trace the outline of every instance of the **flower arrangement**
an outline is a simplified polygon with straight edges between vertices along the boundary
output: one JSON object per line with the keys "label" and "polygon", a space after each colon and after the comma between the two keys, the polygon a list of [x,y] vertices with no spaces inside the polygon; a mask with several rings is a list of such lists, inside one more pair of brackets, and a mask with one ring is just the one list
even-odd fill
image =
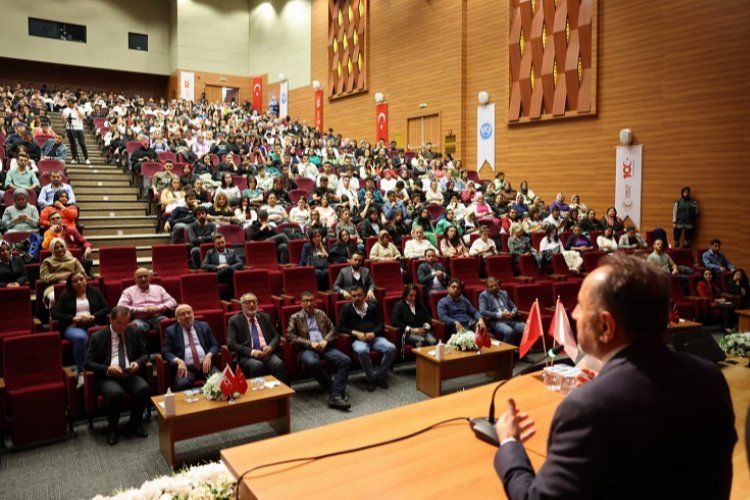
{"label": "flower arrangement", "polygon": [[182,500],[226,500],[235,499],[234,492],[234,477],[222,463],[216,462],[204,465],[191,467],[171,476],[163,476],[143,483],[140,488],[134,488],[118,492],[111,496],[97,495],[93,500],[165,499]]}
{"label": "flower arrangement", "polygon": [[471,331],[464,331],[462,332],[453,334],[448,340],[447,344],[457,350],[462,351],[475,351],[479,349],[475,341],[475,333]]}
{"label": "flower arrangement", "polygon": [[731,354],[743,357],[746,357],[750,355],[750,332],[745,332],[743,333],[738,333],[726,335],[720,340],[719,345],[727,354]]}
{"label": "flower arrangement", "polygon": [[217,372],[210,376],[206,381],[201,389],[202,393],[208,400],[225,401],[232,399],[237,399],[240,395],[239,391],[231,394],[231,397],[227,397],[221,387],[223,381],[226,375],[222,372]]}

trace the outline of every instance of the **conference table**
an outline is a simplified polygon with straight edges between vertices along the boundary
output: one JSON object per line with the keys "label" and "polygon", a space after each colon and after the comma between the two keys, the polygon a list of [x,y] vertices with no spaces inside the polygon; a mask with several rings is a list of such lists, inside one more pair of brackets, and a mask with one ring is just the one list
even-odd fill
{"label": "conference table", "polygon": [[[505,499],[503,487],[494,470],[493,459],[496,448],[476,438],[466,421],[452,421],[405,441],[313,461],[303,461],[259,469],[245,476],[240,488],[240,498],[453,498]],[[486,416],[495,383],[473,389],[341,422],[222,450],[221,460],[237,478],[252,467],[275,462],[351,449],[404,436],[446,419]],[[537,432],[525,444],[530,460],[537,471],[545,460],[548,431],[555,409],[564,396],[545,390],[539,373],[512,379],[499,390],[496,398],[498,415],[505,410],[505,400],[512,394],[519,407],[534,419]],[[734,478],[731,499],[750,498],[750,481],[744,437],[745,417],[750,400],[750,379],[745,359],[734,365],[721,367],[731,389],[739,440],[733,454]]]}

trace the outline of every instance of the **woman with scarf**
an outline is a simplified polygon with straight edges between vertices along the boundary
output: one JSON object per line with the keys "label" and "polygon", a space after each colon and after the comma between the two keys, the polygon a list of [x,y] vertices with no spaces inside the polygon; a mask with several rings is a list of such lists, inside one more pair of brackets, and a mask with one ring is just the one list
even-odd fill
{"label": "woman with scarf", "polygon": [[54,238],[49,245],[52,250],[52,255],[44,260],[40,267],[40,280],[45,287],[43,294],[45,301],[50,309],[54,306],[54,285],[60,283],[65,283],[67,279],[72,273],[79,272],[85,274],[85,270],[80,261],[73,256],[68,250],[65,241],[60,238]]}

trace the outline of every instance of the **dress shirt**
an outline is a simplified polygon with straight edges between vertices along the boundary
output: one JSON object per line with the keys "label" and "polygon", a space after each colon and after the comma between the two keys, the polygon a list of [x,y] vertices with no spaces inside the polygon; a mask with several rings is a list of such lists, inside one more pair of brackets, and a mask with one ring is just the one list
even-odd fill
{"label": "dress shirt", "polygon": [[124,290],[117,305],[122,305],[128,307],[132,311],[135,318],[141,318],[146,317],[145,311],[146,307],[157,307],[159,315],[166,310],[176,308],[177,304],[175,300],[162,286],[152,284],[145,290],[141,289],[138,285],[131,286]]}
{"label": "dress shirt", "polygon": [[[188,367],[200,366],[205,358],[205,351],[202,346],[195,329],[192,325],[189,330],[182,328],[183,334],[183,340],[185,348],[184,355],[186,359],[183,360]],[[194,361],[192,351],[190,347],[190,341],[188,337],[189,335],[192,337],[199,359],[197,363]]]}
{"label": "dress shirt", "polygon": [[368,308],[368,303],[364,301],[364,306],[361,310],[355,305],[354,304],[353,308],[358,315],[362,318],[366,316]]}
{"label": "dress shirt", "polygon": [[478,255],[481,253],[491,249],[496,252],[496,246],[493,240],[489,239],[486,242],[479,238],[472,243],[469,253],[472,256]]}
{"label": "dress shirt", "polygon": [[51,183],[42,187],[38,199],[38,204],[43,208],[52,204],[54,200],[54,196],[57,191],[64,191],[68,196],[68,204],[75,204],[76,202],[73,190],[68,184],[62,183],[58,187],[54,187]]}
{"label": "dress shirt", "polygon": [[702,254],[702,260],[705,267],[709,269],[715,274],[720,272],[722,267],[730,271],[734,269],[734,266],[729,262],[724,253],[720,251],[715,253],[710,249]]}
{"label": "dress shirt", "polygon": [[316,343],[320,342],[324,340],[322,333],[319,328],[314,314],[310,314],[305,311],[305,315],[307,322],[309,334],[309,338],[311,342]]}
{"label": "dress shirt", "polygon": [[[249,334],[249,341],[251,350],[261,350],[267,346],[266,341],[256,315],[251,318],[246,316],[248,322]],[[259,341],[259,346],[251,345],[253,344],[252,333],[252,327],[253,323],[255,324],[257,329]]]}
{"label": "dress shirt", "polygon": [[[113,331],[110,325],[111,341],[111,361],[109,366],[119,366],[119,344],[122,336],[124,343],[124,334],[120,335]],[[130,364],[128,359],[126,346],[124,346],[125,361],[124,363],[127,368]]]}

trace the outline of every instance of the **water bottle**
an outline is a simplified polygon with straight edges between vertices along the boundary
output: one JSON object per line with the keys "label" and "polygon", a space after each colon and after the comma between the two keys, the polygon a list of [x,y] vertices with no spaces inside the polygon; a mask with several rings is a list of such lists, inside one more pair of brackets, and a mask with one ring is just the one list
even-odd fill
{"label": "water bottle", "polygon": [[164,402],[165,412],[166,416],[172,416],[176,414],[176,402],[174,392],[173,394],[170,387],[167,392],[164,396]]}
{"label": "water bottle", "polygon": [[445,357],[445,343],[444,345],[441,339],[438,344],[436,346],[436,356],[437,360],[443,360]]}

